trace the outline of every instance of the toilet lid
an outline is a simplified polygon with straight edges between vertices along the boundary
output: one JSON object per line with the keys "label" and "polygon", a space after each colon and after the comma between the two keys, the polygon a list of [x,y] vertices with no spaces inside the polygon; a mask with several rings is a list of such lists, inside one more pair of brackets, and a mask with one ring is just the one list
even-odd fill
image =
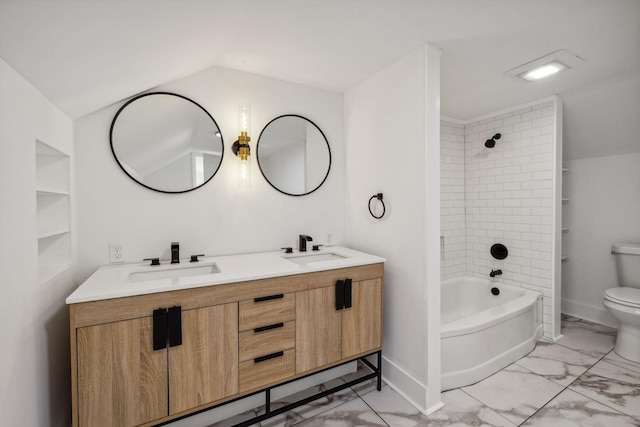
{"label": "toilet lid", "polygon": [[604,294],[606,298],[619,303],[627,305],[636,306],[640,306],[640,289],[636,288],[626,287],[618,287],[612,288],[606,290]]}

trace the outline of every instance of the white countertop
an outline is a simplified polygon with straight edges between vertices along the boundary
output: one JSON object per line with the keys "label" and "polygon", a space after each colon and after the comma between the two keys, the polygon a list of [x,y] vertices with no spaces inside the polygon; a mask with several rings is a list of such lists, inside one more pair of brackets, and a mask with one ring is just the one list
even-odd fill
{"label": "white countertop", "polygon": [[[151,267],[148,262],[128,264],[103,265],[67,298],[66,303],[70,304],[123,297],[209,286],[306,273],[385,262],[384,258],[368,254],[340,246],[329,246],[318,251],[296,252],[287,255],[280,251],[221,256],[201,257],[199,263],[190,263],[188,259],[181,259],[181,264],[171,264],[167,261],[161,261],[162,265]],[[157,272],[182,268],[187,270],[194,267],[205,267],[214,264],[219,269],[220,273],[194,275],[188,276],[145,280],[143,279],[131,280],[130,274],[144,272]],[[311,262],[301,265],[290,261],[285,258],[324,254],[336,254],[345,258]]]}

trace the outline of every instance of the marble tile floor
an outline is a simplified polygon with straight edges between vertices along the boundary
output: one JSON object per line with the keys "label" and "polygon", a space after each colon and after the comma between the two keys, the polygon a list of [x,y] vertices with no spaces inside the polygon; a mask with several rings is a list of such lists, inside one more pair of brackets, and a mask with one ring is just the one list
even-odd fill
{"label": "marble tile floor", "polygon": [[[377,392],[373,381],[347,389],[263,422],[258,427],[307,426],[389,426],[393,427],[426,426],[490,426],[597,427],[640,426],[640,364],[623,359],[614,353],[615,330],[573,317],[562,315],[562,337],[557,343],[540,341],[531,353],[495,374],[475,384],[442,393],[442,399],[446,406],[427,417],[422,414],[389,386],[383,385],[382,391]],[[262,412],[264,407],[209,426],[214,427],[229,426]],[[349,381],[352,376],[369,372],[362,366],[358,372],[333,381]],[[333,384],[324,384],[301,393],[314,393]],[[287,398],[273,406],[287,404]]]}

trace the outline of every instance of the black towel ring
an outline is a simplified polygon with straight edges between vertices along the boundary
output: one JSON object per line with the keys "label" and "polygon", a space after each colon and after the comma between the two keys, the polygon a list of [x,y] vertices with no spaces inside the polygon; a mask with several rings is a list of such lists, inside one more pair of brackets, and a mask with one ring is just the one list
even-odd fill
{"label": "black towel ring", "polygon": [[[369,201],[368,206],[370,215],[376,219],[380,219],[385,215],[386,209],[383,199],[383,193],[378,193],[374,195],[369,199]],[[376,216],[373,212],[371,206],[371,202],[375,199],[376,199],[380,201],[382,205],[383,209],[382,214],[378,216]]]}

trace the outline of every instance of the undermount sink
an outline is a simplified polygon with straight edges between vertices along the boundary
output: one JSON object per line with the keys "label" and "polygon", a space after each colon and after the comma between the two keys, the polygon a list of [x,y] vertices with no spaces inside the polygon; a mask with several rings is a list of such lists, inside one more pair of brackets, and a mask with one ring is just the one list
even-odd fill
{"label": "undermount sink", "polygon": [[333,252],[321,252],[323,253],[307,254],[303,255],[285,256],[284,258],[289,261],[301,265],[316,262],[336,260],[347,258],[346,257]]}
{"label": "undermount sink", "polygon": [[129,273],[128,280],[135,282],[139,281],[158,280],[172,278],[180,278],[194,276],[214,274],[220,273],[221,271],[215,263],[206,263],[208,264],[190,265],[149,266],[135,270]]}

